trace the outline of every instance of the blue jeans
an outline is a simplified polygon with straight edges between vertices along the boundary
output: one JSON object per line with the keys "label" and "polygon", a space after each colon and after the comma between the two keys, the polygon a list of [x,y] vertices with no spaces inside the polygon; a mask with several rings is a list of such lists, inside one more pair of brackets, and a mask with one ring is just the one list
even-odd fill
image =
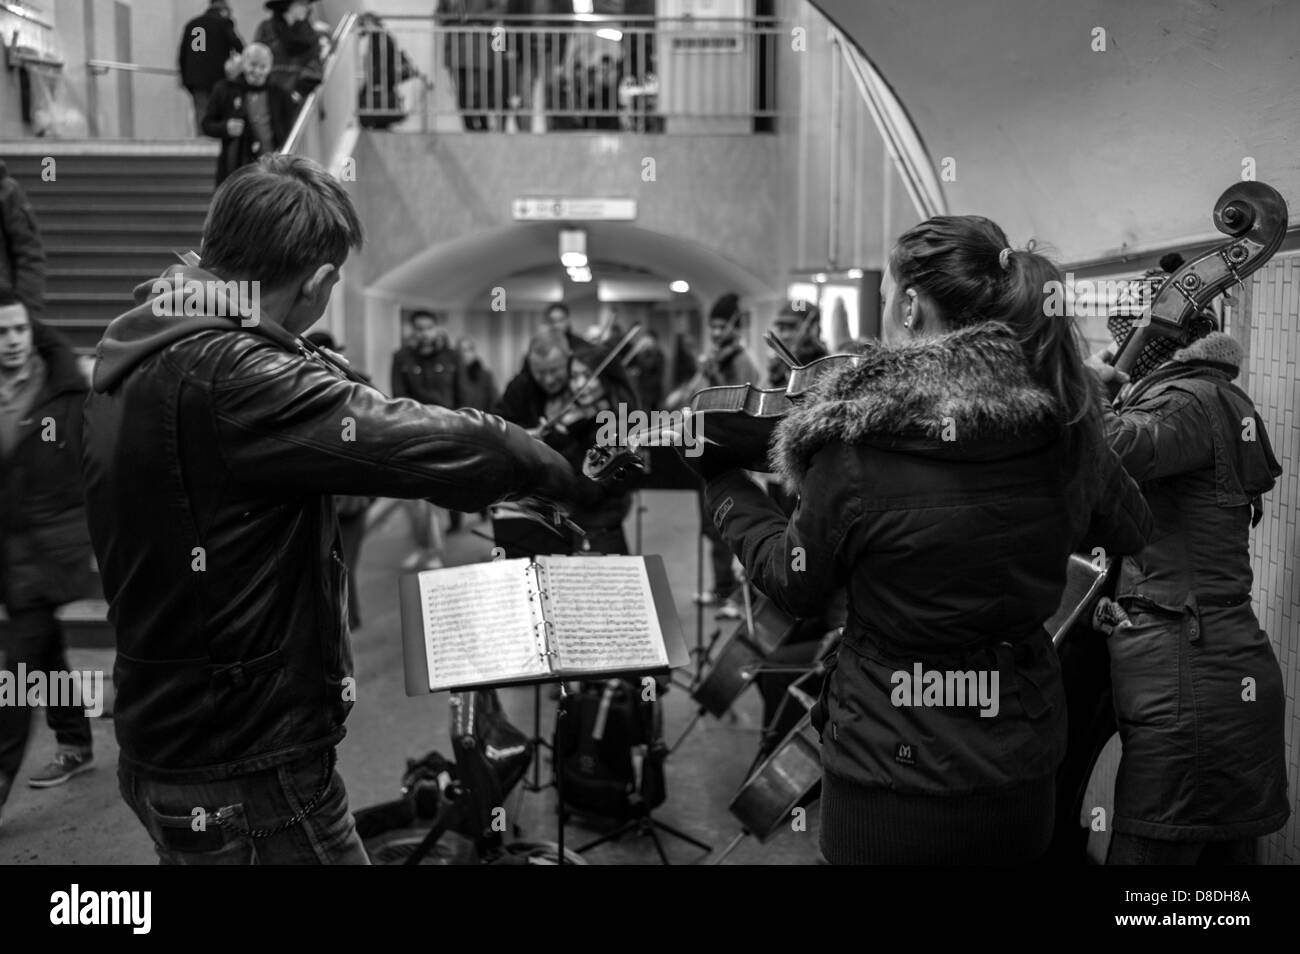
{"label": "blue jeans", "polygon": [[119,783],[123,797],[154,840],[161,864],[214,865],[370,864],[349,810],[344,783],[334,768],[334,751],[330,750],[260,772],[210,782],[181,784],[144,778],[119,763]]}
{"label": "blue jeans", "polygon": [[[69,671],[62,628],[55,614],[54,606],[10,612],[8,624],[0,624],[0,672],[17,673],[20,664],[26,664],[27,672],[64,672]],[[23,760],[30,734],[33,712],[25,706],[0,706],[0,774],[15,777]],[[83,708],[46,706],[46,719],[60,747],[74,748],[89,753],[92,748],[92,729]]]}

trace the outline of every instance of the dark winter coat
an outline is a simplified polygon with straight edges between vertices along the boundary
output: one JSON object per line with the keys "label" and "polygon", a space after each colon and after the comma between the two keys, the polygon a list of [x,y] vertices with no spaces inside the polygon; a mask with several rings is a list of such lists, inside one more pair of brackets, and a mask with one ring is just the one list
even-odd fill
{"label": "dark winter coat", "polygon": [[[205,13],[188,21],[183,30],[179,47],[178,62],[182,84],[187,90],[211,91],[217,83],[225,79],[224,67],[231,54],[242,52],[244,45],[231,18],[210,8]],[[195,50],[196,30],[202,30],[204,50]]]}
{"label": "dark winter coat", "polygon": [[1279,664],[1251,606],[1250,526],[1262,511],[1261,495],[1271,489],[1281,472],[1251,398],[1232,383],[1239,371],[1242,349],[1229,336],[1217,332],[1176,353],[1171,361],[1142,379],[1105,422],[1108,439],[1131,475],[1140,482],[1156,524],[1146,548],[1124,559],[1117,595],[1132,617],[1133,627],[1119,629],[1108,639],[1116,713],[1124,751],[1117,779],[1114,830],[1176,841],[1230,840],[1278,830],[1289,816],[1284,731],[1286,696]]}
{"label": "dark winter coat", "polygon": [[33,212],[24,192],[15,179],[8,176],[6,164],[0,159],[0,295],[10,295],[23,303],[31,315],[37,316],[44,312],[45,275],[46,261],[39,230]]}
{"label": "dark winter coat", "polygon": [[[260,141],[247,115],[246,98],[249,92],[265,91],[273,139],[277,150],[282,147],[292,129],[297,108],[290,95],[270,82],[259,88],[250,87],[240,78],[232,81],[223,79],[214,89],[208,103],[202,126],[204,134],[221,140],[222,145],[218,160],[216,179],[217,186],[239,168],[257,161],[263,153]],[[227,136],[227,122],[230,118],[244,120],[243,133],[237,137]]]}
{"label": "dark winter coat", "polygon": [[478,359],[472,363],[464,366],[461,381],[462,396],[461,401],[463,406],[489,411],[496,405],[499,397],[492,372]]}
{"label": "dark winter coat", "polygon": [[46,365],[45,383],[20,422],[18,441],[9,457],[0,455],[0,599],[10,612],[40,606],[57,606],[86,596],[90,572],[90,544],[85,515],[80,467],[82,443],[82,405],[88,388],[69,346],[57,333],[33,319],[34,348]]}
{"label": "dark winter coat", "polygon": [[274,58],[269,83],[278,86],[287,92],[305,96],[317,87],[324,77],[319,36],[308,20],[303,20],[291,25],[280,15],[274,14],[258,25],[254,40],[269,47]]}
{"label": "dark winter coat", "polygon": [[459,352],[448,345],[425,356],[413,347],[403,347],[394,354],[391,371],[391,390],[394,397],[407,397],[425,404],[454,408],[469,406],[463,397],[463,370]]}
{"label": "dark winter coat", "polygon": [[[595,418],[580,422],[561,431],[557,429],[548,432],[544,441],[567,459],[577,479],[577,496],[571,519],[589,533],[620,527],[629,510],[632,497],[627,489],[615,482],[599,484],[581,475],[586,452],[595,445],[599,425]],[[535,381],[525,359],[524,367],[507,385],[494,411],[507,420],[529,429],[538,426],[545,413],[547,400],[545,392]],[[609,404],[616,409],[620,403],[626,406],[629,413],[639,407],[636,394],[621,366],[616,360],[608,366],[601,378]],[[575,356],[580,357],[592,368],[599,365],[608,351],[586,344]]]}
{"label": "dark winter coat", "polygon": [[[288,763],[337,743],[352,704],[346,580],[333,501],[336,494],[428,499],[439,506],[475,512],[500,499],[529,494],[564,499],[573,482],[562,457],[498,418],[388,399],[371,387],[347,379],[299,347],[297,338],[266,319],[246,329],[227,316],[239,312],[214,275],[196,268],[173,269],[206,289],[196,316],[170,315],[166,300],[147,301],[112,322],[98,348],[91,395],[86,402],[83,465],[90,530],[117,638],[115,726],[122,761],[141,774],[178,780],[219,779]],[[137,288],[137,299],[153,298],[155,282]]]}
{"label": "dark winter coat", "polygon": [[[1043,624],[1059,608],[1070,552],[1097,544],[1118,555],[1141,548],[1151,520],[1137,487],[1105,446],[1096,418],[1085,435],[1084,450],[1073,465],[1064,459],[1057,402],[1030,378],[1020,346],[1005,325],[986,323],[897,346],[872,345],[859,366],[832,373],[779,425],[771,456],[776,470],[801,498],[789,522],[766,494],[739,471],[708,482],[708,511],[757,587],[787,612],[802,617],[822,614],[837,589],[847,586],[849,610],[843,641],[820,704],[823,770],[840,780],[899,793],[995,795],[1053,775],[1065,752],[1066,709],[1058,661]],[[998,673],[997,715],[983,718],[974,706],[925,707],[894,704],[895,673],[913,673],[916,664],[927,670]]]}

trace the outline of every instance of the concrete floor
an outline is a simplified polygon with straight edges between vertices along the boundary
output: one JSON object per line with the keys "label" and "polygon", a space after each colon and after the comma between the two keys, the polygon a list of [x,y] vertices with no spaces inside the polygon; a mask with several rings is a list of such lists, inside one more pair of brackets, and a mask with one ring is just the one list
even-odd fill
{"label": "concrete floor", "polygon": [[[339,754],[339,770],[346,782],[353,811],[398,797],[405,761],[436,749],[451,758],[448,695],[407,698],[404,689],[395,580],[411,543],[403,512],[397,512],[366,540],[359,571],[364,626],[352,635],[358,695]],[[118,795],[115,771],[117,751],[110,718],[93,720],[98,768],[58,788],[34,791],[25,784],[27,774],[43,765],[54,751],[54,739],[41,718],[0,826],[0,864],[149,864],[156,861],[150,840]],[[756,691],[748,690],[727,720],[703,719],[666,763],[668,799],[654,816],[714,846],[710,856],[668,836],[663,840],[673,864],[714,860],[741,828],[727,807],[744,778],[758,745],[761,707]],[[643,494],[643,552],[663,555],[686,639],[694,646],[697,615],[691,598],[696,589],[698,509],[693,495],[649,490]],[[807,812],[807,831],[783,831],[764,845],[746,838],[726,861],[731,864],[811,864],[819,862],[815,805]],[[555,840],[555,798],[553,788],[530,794],[519,789],[506,801],[507,818],[527,841]],[[593,864],[658,863],[658,857],[648,837],[633,835],[595,849],[584,856]],[[456,564],[488,559],[491,544],[470,531],[489,528],[470,515],[465,529],[448,537],[447,563]],[[675,686],[663,696],[665,736],[672,743],[688,723],[695,708],[686,692]],[[533,690],[517,689],[501,693],[511,721],[528,733],[533,727]],[[83,650],[71,653],[72,668],[101,668],[111,674],[112,652]],[[567,828],[567,847],[574,848],[600,832],[575,820]],[[555,705],[543,691],[542,735],[551,737]],[[542,779],[550,779],[549,754],[543,753]],[[705,619],[705,638],[715,627],[711,615]],[[634,539],[634,522],[628,520],[629,541]],[[689,680],[691,670],[681,670],[678,678]]]}

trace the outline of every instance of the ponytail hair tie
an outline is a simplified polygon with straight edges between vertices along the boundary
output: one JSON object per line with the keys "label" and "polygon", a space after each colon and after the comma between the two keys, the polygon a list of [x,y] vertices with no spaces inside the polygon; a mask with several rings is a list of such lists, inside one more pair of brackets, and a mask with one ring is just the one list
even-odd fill
{"label": "ponytail hair tie", "polygon": [[999,266],[1005,271],[1009,269],[1009,263],[1012,250],[1010,247],[1005,247],[999,254]]}

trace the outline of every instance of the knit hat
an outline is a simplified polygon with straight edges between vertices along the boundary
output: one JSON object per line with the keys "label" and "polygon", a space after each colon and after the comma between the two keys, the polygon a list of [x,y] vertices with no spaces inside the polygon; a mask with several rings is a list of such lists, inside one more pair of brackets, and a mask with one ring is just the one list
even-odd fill
{"label": "knit hat", "polygon": [[740,300],[738,293],[731,292],[723,295],[713,305],[709,314],[709,321],[720,320],[730,321],[739,310]]}

